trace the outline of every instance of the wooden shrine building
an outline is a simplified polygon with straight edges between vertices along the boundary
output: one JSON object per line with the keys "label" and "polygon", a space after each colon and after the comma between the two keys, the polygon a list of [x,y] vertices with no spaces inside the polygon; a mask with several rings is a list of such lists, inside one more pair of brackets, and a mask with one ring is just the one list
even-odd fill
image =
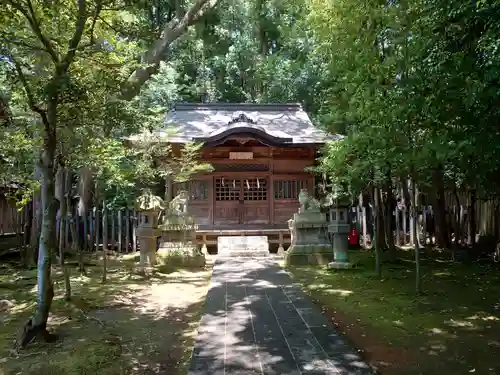
{"label": "wooden shrine building", "polygon": [[188,209],[196,218],[199,234],[205,242],[214,244],[214,237],[226,234],[266,234],[271,242],[287,242],[288,221],[299,207],[298,196],[300,189],[307,188],[310,193],[314,191],[315,176],[303,169],[314,165],[318,149],[331,137],[313,125],[308,116],[299,104],[239,104],[216,103],[212,104],[179,104],[167,114],[164,128],[155,135],[174,145],[192,141],[203,142],[202,155],[203,161],[212,164],[214,171],[196,176],[189,183],[169,185],[167,180],[166,199],[172,198],[180,188],[187,190],[190,198]]}

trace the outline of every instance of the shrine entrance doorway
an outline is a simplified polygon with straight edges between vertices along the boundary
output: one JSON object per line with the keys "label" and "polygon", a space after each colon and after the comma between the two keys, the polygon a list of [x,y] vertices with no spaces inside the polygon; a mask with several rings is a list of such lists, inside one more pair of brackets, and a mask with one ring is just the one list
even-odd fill
{"label": "shrine entrance doorway", "polygon": [[232,225],[255,224],[270,224],[270,202],[268,177],[253,177],[245,178],[228,176],[226,177],[216,177],[214,180],[214,225]]}

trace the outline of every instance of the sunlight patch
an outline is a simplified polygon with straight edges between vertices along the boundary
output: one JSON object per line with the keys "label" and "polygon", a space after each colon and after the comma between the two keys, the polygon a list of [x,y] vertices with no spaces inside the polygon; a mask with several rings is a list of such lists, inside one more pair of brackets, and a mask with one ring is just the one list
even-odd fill
{"label": "sunlight patch", "polygon": [[474,320],[493,321],[500,321],[500,317],[499,319],[497,316],[490,315],[478,314],[465,318],[468,320]]}
{"label": "sunlight patch", "polygon": [[475,329],[479,328],[477,326],[470,322],[469,321],[459,320],[449,319],[451,320],[445,321],[445,324],[449,325],[453,327],[464,328]]}
{"label": "sunlight patch", "polygon": [[329,293],[329,294],[333,294],[338,295],[342,297],[344,297],[352,295],[354,292],[350,290],[340,289],[329,289],[325,291]]}

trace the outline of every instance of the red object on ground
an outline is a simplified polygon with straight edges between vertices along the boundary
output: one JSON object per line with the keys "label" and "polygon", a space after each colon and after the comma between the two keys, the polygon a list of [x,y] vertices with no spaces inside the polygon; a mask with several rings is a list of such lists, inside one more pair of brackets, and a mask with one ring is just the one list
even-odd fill
{"label": "red object on ground", "polygon": [[355,228],[354,227],[350,233],[349,232],[348,239],[349,245],[358,245],[359,241],[359,236]]}

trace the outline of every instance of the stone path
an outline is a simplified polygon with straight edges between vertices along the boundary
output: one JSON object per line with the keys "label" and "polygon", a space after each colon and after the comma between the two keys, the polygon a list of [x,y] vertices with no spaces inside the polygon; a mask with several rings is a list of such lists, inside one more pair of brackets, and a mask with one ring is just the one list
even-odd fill
{"label": "stone path", "polygon": [[293,285],[289,276],[272,259],[218,258],[215,263],[212,280],[212,284],[206,299],[205,311],[201,322],[188,375],[255,375],[348,374],[373,374],[372,370],[345,342],[328,319],[324,317],[304,293],[297,287]]}

